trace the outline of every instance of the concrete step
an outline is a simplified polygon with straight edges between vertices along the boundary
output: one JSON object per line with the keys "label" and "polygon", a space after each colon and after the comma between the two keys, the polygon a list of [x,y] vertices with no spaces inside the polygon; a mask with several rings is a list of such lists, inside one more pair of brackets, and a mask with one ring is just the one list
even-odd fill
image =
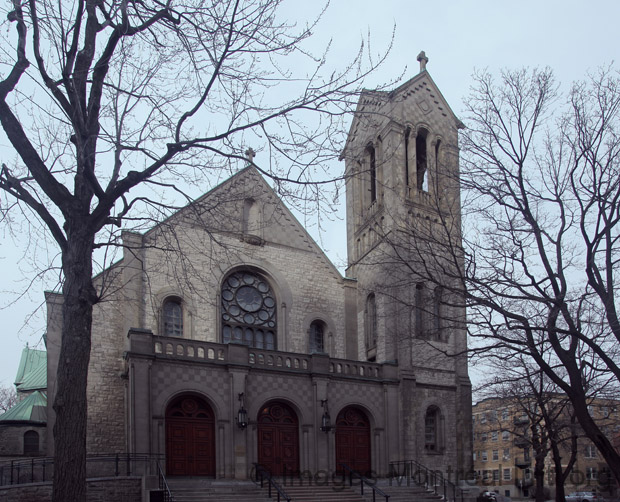
{"label": "concrete step", "polygon": [[169,478],[168,483],[175,501],[176,502],[263,502],[274,500],[268,498],[265,491],[260,489],[256,484],[250,481],[228,480],[217,480],[209,478]]}
{"label": "concrete step", "polygon": [[290,498],[292,502],[365,502],[365,499],[357,492],[346,484],[331,481],[319,480],[297,479],[288,477],[284,479],[275,479]]}
{"label": "concrete step", "polygon": [[[391,486],[387,480],[379,480],[376,486],[389,496],[389,502],[437,502],[442,500],[441,496],[422,487],[416,485],[406,486],[406,484],[400,485],[393,483]],[[372,493],[365,490],[366,501],[372,500]],[[377,497],[377,500],[384,500],[381,496],[381,498]]]}

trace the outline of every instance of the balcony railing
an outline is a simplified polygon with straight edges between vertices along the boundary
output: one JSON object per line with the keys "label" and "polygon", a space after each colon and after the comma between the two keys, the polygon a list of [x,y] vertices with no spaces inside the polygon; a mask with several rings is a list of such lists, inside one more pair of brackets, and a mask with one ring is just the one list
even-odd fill
{"label": "balcony railing", "polygon": [[374,380],[397,380],[397,367],[390,363],[383,364],[335,358],[331,358],[326,354],[305,354],[261,349],[234,343],[226,344],[171,337],[156,336],[145,330],[129,330],[130,348],[128,354],[154,356],[158,359],[182,360],[218,364],[240,364],[262,369],[303,373],[327,373],[339,378],[360,378]]}

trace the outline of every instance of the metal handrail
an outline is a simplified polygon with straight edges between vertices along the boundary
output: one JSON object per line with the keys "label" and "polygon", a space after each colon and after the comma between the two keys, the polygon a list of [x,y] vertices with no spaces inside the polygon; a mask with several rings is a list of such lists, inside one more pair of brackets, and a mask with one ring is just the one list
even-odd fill
{"label": "metal handrail", "polygon": [[463,502],[464,498],[463,490],[450,481],[445,479],[442,472],[437,470],[432,470],[415,460],[390,461],[390,478],[401,477],[406,477],[408,487],[412,480],[416,485],[425,487],[427,490],[431,490],[437,495],[441,495],[444,501],[451,502],[455,502],[459,500]]}
{"label": "metal handrail", "polygon": [[353,486],[353,477],[360,479],[360,484],[361,494],[364,495],[364,485],[367,485],[373,490],[372,497],[373,502],[376,502],[376,498],[377,492],[380,496],[384,497],[386,502],[388,502],[390,496],[384,492],[368,479],[360,474],[345,463],[340,464],[349,474],[349,480],[350,486]]}
{"label": "metal handrail", "polygon": [[[161,459],[163,455],[127,453],[106,453],[102,454],[89,454],[86,459],[87,467],[87,478],[107,476],[123,476],[142,475],[148,471],[152,473],[154,461]],[[23,484],[51,481],[54,469],[54,457],[33,457],[29,459],[0,461],[0,486]]]}
{"label": "metal handrail", "polygon": [[256,482],[259,482],[259,475],[260,477],[260,485],[262,489],[264,486],[264,479],[267,478],[268,484],[268,494],[269,498],[272,498],[272,486],[276,489],[277,493],[277,501],[280,502],[282,497],[286,502],[290,502],[291,499],[282,488],[273,478],[270,472],[265,468],[261,465],[257,463],[253,463],[255,469],[256,475]]}
{"label": "metal handrail", "polygon": [[158,475],[159,489],[164,492],[164,502],[174,502],[174,498],[168,484],[164,473],[159,460],[157,460]]}

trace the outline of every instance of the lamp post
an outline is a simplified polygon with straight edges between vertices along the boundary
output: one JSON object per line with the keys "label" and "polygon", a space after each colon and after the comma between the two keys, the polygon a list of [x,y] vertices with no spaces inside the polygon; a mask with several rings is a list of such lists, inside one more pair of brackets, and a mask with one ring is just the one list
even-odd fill
{"label": "lamp post", "polygon": [[327,399],[320,401],[324,411],[321,420],[321,425],[320,430],[327,433],[332,429],[330,415],[328,410]]}
{"label": "lamp post", "polygon": [[240,407],[237,413],[236,422],[238,427],[243,430],[247,427],[248,423],[248,417],[246,409],[244,407],[244,392],[238,394],[238,398],[240,405]]}

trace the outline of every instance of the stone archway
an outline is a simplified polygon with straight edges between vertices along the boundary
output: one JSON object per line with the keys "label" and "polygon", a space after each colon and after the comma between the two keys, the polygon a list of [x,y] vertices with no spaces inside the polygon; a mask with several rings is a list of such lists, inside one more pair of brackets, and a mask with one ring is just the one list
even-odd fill
{"label": "stone archway", "polygon": [[344,472],[341,464],[345,464],[361,474],[367,476],[371,475],[370,423],[365,412],[359,408],[354,406],[348,406],[339,412],[336,422],[336,472]]}
{"label": "stone archway", "polygon": [[299,448],[298,419],[296,414],[292,408],[283,402],[270,402],[260,409],[257,419],[258,441],[258,463],[266,469],[273,475],[281,476],[292,475],[299,473]]}
{"label": "stone archway", "polygon": [[215,476],[215,421],[212,409],[203,399],[192,395],[184,395],[171,402],[166,411],[166,470],[168,476]]}

